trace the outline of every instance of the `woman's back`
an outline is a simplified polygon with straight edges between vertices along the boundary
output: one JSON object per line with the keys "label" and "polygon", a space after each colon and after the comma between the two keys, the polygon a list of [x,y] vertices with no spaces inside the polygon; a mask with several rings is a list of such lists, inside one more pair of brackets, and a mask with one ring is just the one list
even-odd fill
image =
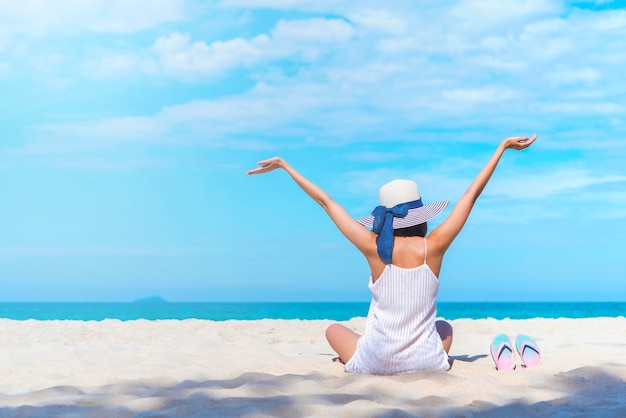
{"label": "woman's back", "polygon": [[[392,253],[392,264],[400,268],[409,269],[418,267],[424,264],[428,265],[435,278],[438,278],[442,258],[432,251],[429,254],[428,249],[433,245],[429,245],[428,238],[424,238],[419,236],[412,236],[410,237],[394,237],[394,241]],[[374,258],[370,264],[372,278],[372,282],[376,282],[385,269],[386,264],[378,258]]]}
{"label": "woman's back", "polygon": [[413,236],[415,237],[395,237],[392,255],[392,263],[398,267],[409,268],[418,267],[426,262],[426,248],[423,237]]}
{"label": "woman's back", "polygon": [[[447,370],[449,366],[448,359],[441,340],[438,335],[435,322],[436,312],[436,300],[439,284],[438,280],[422,257],[422,265],[406,268],[391,264],[387,265],[378,280],[370,282],[369,286],[372,293],[372,299],[368,314],[364,336],[359,339],[357,352],[346,365],[346,370],[376,374],[393,374],[412,373],[427,370]],[[426,242],[424,238],[419,237],[423,247]]]}

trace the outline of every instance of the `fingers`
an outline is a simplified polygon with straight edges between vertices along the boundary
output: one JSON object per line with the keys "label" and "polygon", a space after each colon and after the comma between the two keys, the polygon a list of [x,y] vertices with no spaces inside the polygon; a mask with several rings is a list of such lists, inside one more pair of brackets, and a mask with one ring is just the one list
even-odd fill
{"label": "fingers", "polygon": [[272,157],[258,162],[257,165],[264,167],[275,166],[274,168],[277,168],[280,164],[281,158],[277,157]]}
{"label": "fingers", "polygon": [[260,161],[256,164],[260,166],[258,168],[247,171],[248,175],[260,174],[268,172],[273,170],[279,167],[277,156],[269,159]]}
{"label": "fingers", "polygon": [[259,174],[267,172],[272,170],[269,167],[268,169],[268,165],[264,165],[260,167],[255,169],[250,170],[246,173],[249,175],[254,174]]}
{"label": "fingers", "polygon": [[525,137],[526,138],[522,138],[518,141],[521,143],[529,145],[533,143],[537,138],[537,134],[534,134],[531,138]]}
{"label": "fingers", "polygon": [[264,168],[267,166],[262,163],[264,162],[258,162],[260,163],[256,163],[261,166],[260,167],[253,169],[247,171],[246,175],[258,174],[262,173]]}
{"label": "fingers", "polygon": [[537,138],[537,134],[533,134],[532,138],[524,137],[510,137],[506,139],[507,147],[512,149],[519,150],[524,149],[531,145]]}
{"label": "fingers", "polygon": [[529,139],[530,138],[525,138],[519,141],[519,142],[523,149],[531,145],[537,138],[538,137],[537,134],[535,134]]}

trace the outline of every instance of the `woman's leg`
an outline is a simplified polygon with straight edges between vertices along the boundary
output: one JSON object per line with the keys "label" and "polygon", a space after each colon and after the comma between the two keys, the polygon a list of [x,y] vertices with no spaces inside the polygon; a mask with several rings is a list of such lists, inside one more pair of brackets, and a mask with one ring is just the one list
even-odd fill
{"label": "woman's leg", "polygon": [[453,329],[450,323],[442,320],[437,320],[436,325],[437,331],[442,341],[445,352],[448,353],[452,344],[453,338]]}
{"label": "woman's leg", "polygon": [[360,337],[361,336],[348,328],[340,324],[335,323],[329,326],[326,331],[326,337],[333,350],[339,355],[340,361],[344,364],[351,359],[355,352],[357,347],[357,342]]}

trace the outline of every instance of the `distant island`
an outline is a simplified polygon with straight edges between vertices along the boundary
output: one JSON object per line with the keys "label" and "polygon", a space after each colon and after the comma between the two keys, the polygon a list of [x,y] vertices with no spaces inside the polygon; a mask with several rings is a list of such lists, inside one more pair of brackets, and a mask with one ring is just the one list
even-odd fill
{"label": "distant island", "polygon": [[134,303],[168,303],[168,301],[158,296],[153,296],[149,297],[140,299],[134,301]]}

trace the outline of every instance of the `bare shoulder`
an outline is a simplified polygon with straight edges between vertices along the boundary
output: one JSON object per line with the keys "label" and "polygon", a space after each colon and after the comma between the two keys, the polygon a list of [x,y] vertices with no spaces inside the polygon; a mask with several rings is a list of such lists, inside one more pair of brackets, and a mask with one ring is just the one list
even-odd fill
{"label": "bare shoulder", "polygon": [[368,229],[365,230],[368,232],[361,234],[360,245],[356,245],[362,253],[368,260],[371,258],[378,259],[377,244],[377,235]]}
{"label": "bare shoulder", "polygon": [[427,242],[429,255],[433,255],[438,254],[443,255],[447,249],[449,240],[445,233],[438,227],[433,230],[426,238]]}
{"label": "bare shoulder", "polygon": [[439,278],[441,268],[444,255],[447,249],[447,246],[443,240],[439,237],[435,230],[428,235],[426,239],[427,245],[427,263],[435,275]]}

